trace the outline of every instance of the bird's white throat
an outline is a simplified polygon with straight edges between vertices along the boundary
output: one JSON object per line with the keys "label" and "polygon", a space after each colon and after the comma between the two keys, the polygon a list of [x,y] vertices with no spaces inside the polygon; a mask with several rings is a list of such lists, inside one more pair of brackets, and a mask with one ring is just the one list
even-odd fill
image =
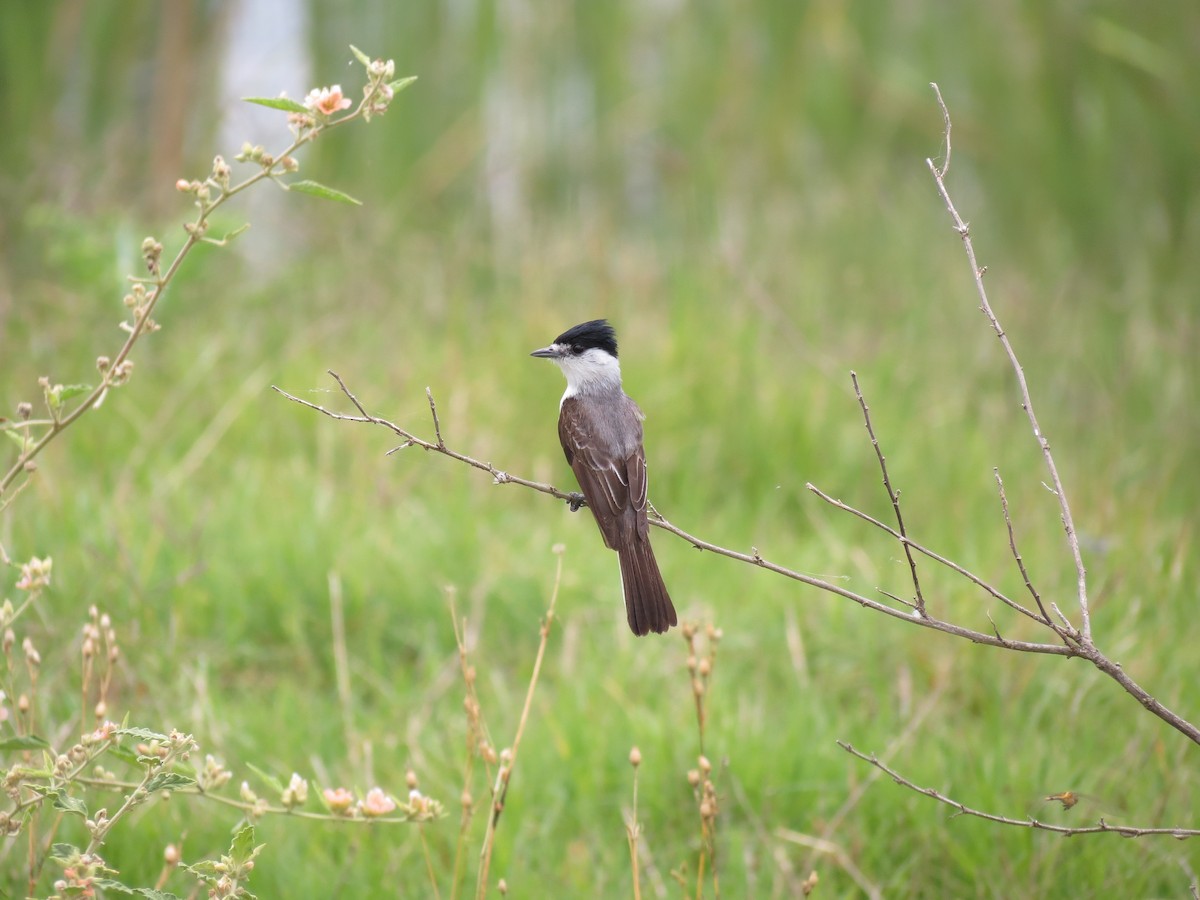
{"label": "bird's white throat", "polygon": [[567,380],[567,387],[562,400],[577,396],[598,393],[620,388],[621,384],[620,366],[617,358],[601,349],[591,348],[581,354],[561,357],[555,360],[562,370]]}

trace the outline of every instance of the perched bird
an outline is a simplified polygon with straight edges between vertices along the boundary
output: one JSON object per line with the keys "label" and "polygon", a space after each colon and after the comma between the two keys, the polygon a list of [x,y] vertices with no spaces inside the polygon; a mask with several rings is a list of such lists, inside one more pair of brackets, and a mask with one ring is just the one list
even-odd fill
{"label": "perched bird", "polygon": [[662,633],[677,623],[677,616],[651,548],[647,515],[647,483],[641,409],[622,389],[616,334],[606,320],[598,319],[580,324],[559,335],[551,345],[530,355],[554,360],[564,372],[568,385],[560,403],[559,436],[566,458],[574,473],[588,507],[592,510],[606,546],[618,552],[628,624],[635,635]]}

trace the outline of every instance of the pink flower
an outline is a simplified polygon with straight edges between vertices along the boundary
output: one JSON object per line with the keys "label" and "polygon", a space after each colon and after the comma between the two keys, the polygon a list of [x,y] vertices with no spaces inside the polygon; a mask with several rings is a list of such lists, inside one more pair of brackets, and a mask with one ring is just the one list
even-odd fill
{"label": "pink flower", "polygon": [[335,788],[337,789],[326,788],[323,792],[323,797],[328,808],[335,814],[345,814],[354,803],[354,796],[350,791],[342,787]]}
{"label": "pink flower", "polygon": [[50,584],[52,568],[52,560],[49,556],[43,560],[33,556],[28,563],[21,564],[20,568],[21,576],[15,586],[19,590],[37,590],[45,587]]}
{"label": "pink flower", "polygon": [[343,96],[340,85],[334,85],[330,87],[314,89],[308,93],[303,105],[310,110],[328,116],[350,107],[351,101]]}
{"label": "pink flower", "polygon": [[364,800],[360,801],[359,807],[363,815],[369,817],[377,817],[386,815],[396,810],[396,803],[378,787],[373,787],[367,794]]}

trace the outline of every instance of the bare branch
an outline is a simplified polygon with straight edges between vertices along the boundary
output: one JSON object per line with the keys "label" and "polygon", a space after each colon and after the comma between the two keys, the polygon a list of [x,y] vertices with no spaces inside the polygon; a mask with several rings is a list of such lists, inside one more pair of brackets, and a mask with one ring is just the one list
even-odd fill
{"label": "bare branch", "polygon": [[[771,561],[753,547],[751,553],[744,553],[717,545],[689,533],[670,522],[650,505],[649,523],[683,539],[699,550],[703,550],[760,568],[850,600],[865,607],[903,621],[985,645],[1026,652],[1065,656],[1080,655],[1075,649],[1054,644],[1009,640],[927,616],[922,617],[908,613],[819,578],[796,571]],[[533,481],[501,471],[491,464],[457,451],[448,446],[427,441],[390,421],[369,413],[335,372],[329,372],[361,415],[355,416],[338,413],[272,386],[273,390],[292,401],[336,420],[373,424],[387,429],[404,440],[398,449],[411,446],[438,453],[492,475],[495,483],[520,485],[573,504],[578,502],[578,494],[561,491],[552,485]],[[911,543],[914,549],[976,581],[987,589],[986,585],[955,564],[900,535],[888,526],[856,511],[851,510],[901,540]],[[849,508],[827,497],[809,485],[810,489],[836,505]]]}
{"label": "bare branch", "polygon": [[[688,533],[658,514],[648,520],[653,524],[683,539],[699,550],[706,550],[722,556],[762,568],[788,578],[853,601],[865,607],[906,622],[966,639],[974,643],[1028,652],[1065,656],[1079,656],[1075,649],[1052,644],[997,639],[992,635],[966,628],[928,616],[922,617],[904,612],[827,581],[788,568],[768,560],[755,550],[750,555],[716,545]],[[934,553],[931,558],[939,559]]]}
{"label": "bare branch", "polygon": [[951,155],[951,136],[952,124],[948,109],[942,98],[939,87],[936,83],[931,83],[943,115],[944,125],[943,135],[944,139],[944,154],[943,163],[940,168],[934,169],[938,177],[944,179],[949,171]]}
{"label": "bare branch", "polygon": [[1112,833],[1127,837],[1168,836],[1180,839],[1200,836],[1200,829],[1144,827],[1111,824],[1100,818],[1095,825],[1080,827],[1069,827],[1043,822],[1034,818],[1018,819],[990,813],[969,807],[932,788],[920,787],[897,772],[881,761],[873,754],[865,754],[846,742],[839,740],[838,745],[851,754],[883,771],[897,783],[913,791],[927,796],[955,809],[957,815],[968,815],[1001,824],[1051,832],[1069,836],[1100,833]]}
{"label": "bare branch", "polygon": [[337,381],[342,390],[362,415],[352,416],[339,413],[293,395],[272,384],[272,389],[286,398],[336,420],[374,424],[386,428],[403,439],[403,443],[388,454],[413,446],[429,451],[436,452],[488,473],[492,476],[495,484],[517,484],[570,503],[577,502],[579,495],[561,491],[551,485],[517,477],[498,469],[489,463],[452,450],[447,445],[424,440],[388,420],[369,414],[336,373],[329,371],[330,375]]}
{"label": "bare branch", "polygon": [[437,447],[440,451],[445,449],[445,444],[442,438],[436,405],[430,387],[427,386],[426,392],[433,422],[437,443]]}
{"label": "bare branch", "polygon": [[994,475],[998,488],[1011,551],[1027,588],[1034,600],[1041,614],[1042,623],[1058,632],[1059,626],[1051,620],[1043,604],[1039,593],[1033,585],[1017,546],[1007,498],[1003,483],[998,468],[994,468]]}
{"label": "bare branch", "polygon": [[950,117],[937,85],[932,84],[946,124],[945,138],[946,162],[940,170],[932,159],[925,160],[935,180],[938,190],[960,236],[971,267],[981,308],[1005,350],[1018,382],[1022,403],[1034,435],[1041,449],[1050,476],[1052,488],[1059,501],[1064,529],[1075,565],[1077,577],[1077,597],[1080,610],[1081,637],[1084,642],[1091,643],[1090,613],[1087,592],[1086,573],[1079,542],[1066,494],[1047,440],[1038,422],[1023,369],[1007,336],[990,305],[983,283],[984,270],[978,264],[969,232],[969,226],[960,216],[952,201],[944,182],[944,177],[949,164],[950,140]]}
{"label": "bare branch", "polygon": [[922,617],[926,615],[925,602],[921,589],[917,567],[907,536],[899,501],[899,492],[893,489],[886,466],[886,460],[872,426],[869,409],[859,385],[857,374],[851,370],[851,378],[856,396],[862,412],[866,428],[877,457],[882,474],[883,483],[893,507],[903,548],[910,567],[912,581],[916,597],[915,610]]}
{"label": "bare branch", "polygon": [[[1081,629],[1077,631],[1054,601],[1048,607],[1063,624],[1054,624],[1040,595],[1034,590],[1017,548],[1002,482],[997,475],[1012,550],[1039,611],[1034,612],[956,563],[914,541],[907,535],[899,506],[899,496],[890,483],[885,460],[870,421],[868,408],[854,376],[855,389],[899,525],[896,529],[807,485],[818,497],[884,531],[903,546],[910,563],[918,601],[914,606],[885,591],[884,595],[911,609],[910,613],[826,581],[770,561],[755,547],[747,554],[707,542],[682,530],[652,508],[651,523],[689,542],[694,547],[764,569],[852,601],[882,614],[980,644],[1023,652],[1084,658],[1117,682],[1147,710],[1199,745],[1200,730],[1154,698],[1097,648],[1091,638],[1085,567],[1066,495],[1048,444],[1036,419],[1024,372],[1006,335],[989,304],[982,281],[984,269],[978,266],[967,226],[954,207],[944,182],[950,159],[950,117],[937,85],[933,85],[945,120],[945,160],[941,168],[926,160],[971,264],[981,308],[1005,350],[1018,381],[1022,403],[1050,474],[1051,489],[1059,499],[1062,519],[1077,574]],[[919,586],[913,550],[957,573],[1011,609],[1053,630],[1063,645],[1005,639],[991,616],[992,635],[928,616]],[[287,398],[335,419],[373,423],[387,428],[405,440],[401,447],[420,446],[490,473],[496,483],[517,483],[568,502],[575,509],[582,505],[580,495],[559,490],[553,486],[509,475],[490,464],[450,449],[443,441],[431,392],[427,389],[437,442],[428,442],[384,419],[370,415],[336,373],[330,372],[362,417],[342,415],[274,388]],[[1091,831],[1120,830],[1103,822]],[[1160,833],[1177,833],[1163,828]],[[1159,833],[1140,829],[1139,833]]]}
{"label": "bare branch", "polygon": [[[932,687],[919,706],[914,710],[902,731],[889,744],[883,753],[883,759],[889,760],[912,740],[928,717],[940,702],[945,691],[951,682],[949,678],[950,665],[944,663],[935,674]],[[829,840],[853,810],[862,800],[869,788],[882,775],[882,771],[875,771],[857,783],[849,793],[841,806],[824,824],[819,834],[820,839]],[[815,856],[810,856],[805,868],[812,868],[816,862]]]}
{"label": "bare branch", "polygon": [[858,517],[887,533],[907,548],[910,547],[930,559],[946,567],[972,582],[989,594],[1014,610],[1036,621],[1041,622],[1040,617],[1036,614],[962,566],[922,545],[877,519],[862,511],[830,496],[810,483],[805,486],[818,497],[833,506]]}

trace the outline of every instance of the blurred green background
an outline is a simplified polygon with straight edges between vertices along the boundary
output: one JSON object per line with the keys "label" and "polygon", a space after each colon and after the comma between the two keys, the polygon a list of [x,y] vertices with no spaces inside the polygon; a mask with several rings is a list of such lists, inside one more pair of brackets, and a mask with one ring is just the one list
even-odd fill
{"label": "blurred green background", "polygon": [[[928,82],[940,83],[955,122],[950,188],[974,236],[993,302],[1021,357],[1085,541],[1097,642],[1169,707],[1200,717],[1195,616],[1200,242],[1200,7],[1193,3],[877,4],[790,0],[603,2],[42,2],[0,9],[0,191],[0,401],[5,415],[37,394],[36,377],[87,382],[96,356],[119,347],[122,285],[146,233],[178,248],[189,205],[172,187],[250,141],[284,147],[283,115],[236,100],[340,82],[356,97],[362,82],[348,43],[421,78],[380,121],[330,134],[301,157],[302,174],[365,199],[361,210],[263,188],[223,209],[219,229],[253,225],[232,249],[198,251],[155,315],[164,328],[137,348],[135,378],[43,455],[34,485],[0,518],[0,539],[13,558],[55,557],[50,599],[23,621],[61,690],[42,715],[65,722],[74,706],[78,632],[90,603],[114,616],[125,654],[113,711],[143,725],[182,728],[260,788],[245,764],[363,790],[377,783],[401,795],[408,766],[452,814],[425,832],[445,892],[456,838],[465,724],[445,587],[454,584],[474,635],[481,702],[497,746],[511,743],[554,573],[553,543],[567,545],[559,617],[498,837],[494,871],[519,896],[628,896],[631,881],[621,813],[631,803],[630,745],[639,745],[646,895],[675,895],[671,870],[695,865],[700,823],[685,776],[699,752],[683,640],[627,633],[615,567],[587,515],[413,449],[390,457],[386,431],[336,423],[282,400],[269,385],[342,408],[325,369],[337,370],[372,412],[430,434],[424,387],[433,388],[449,443],[515,473],[573,487],[553,429],[562,376],[526,354],[579,320],[606,315],[620,332],[625,386],[645,410],[653,503],[684,529],[866,592],[912,593],[898,548],[808,494],[806,481],[885,519],[891,514],[847,375],[858,371],[914,536],[1019,596],[991,470],[1004,476],[1023,553],[1043,594],[1072,611],[1074,572],[1006,359],[976,308],[968,267],[923,160],[939,153],[942,121]],[[922,631],[655,534],[659,559],[682,616],[721,627],[705,752],[718,765],[720,874],[724,896],[789,896],[814,867],[828,896],[1146,896],[1184,894],[1200,864],[1195,842],[1063,838],[972,821],[880,778],[840,820],[835,815],[873,770],[837,749],[835,738],[881,753],[917,782],[1014,818],[1196,826],[1197,750],[1082,662],[1004,654]],[[254,888],[260,896],[430,896],[415,828],[361,829],[268,818]],[[180,797],[115,835],[106,856],[133,884],[153,881],[163,845],[185,834],[185,859],[218,851],[237,815],[217,805]],[[927,563],[925,592],[935,613],[979,630],[1046,638]],[[343,586],[353,700],[339,704],[331,642],[330,578]],[[9,891],[23,891],[21,852],[0,861]],[[1040,799],[1066,789],[1090,798],[1068,812]],[[812,852],[795,834],[826,838],[842,855]]]}

